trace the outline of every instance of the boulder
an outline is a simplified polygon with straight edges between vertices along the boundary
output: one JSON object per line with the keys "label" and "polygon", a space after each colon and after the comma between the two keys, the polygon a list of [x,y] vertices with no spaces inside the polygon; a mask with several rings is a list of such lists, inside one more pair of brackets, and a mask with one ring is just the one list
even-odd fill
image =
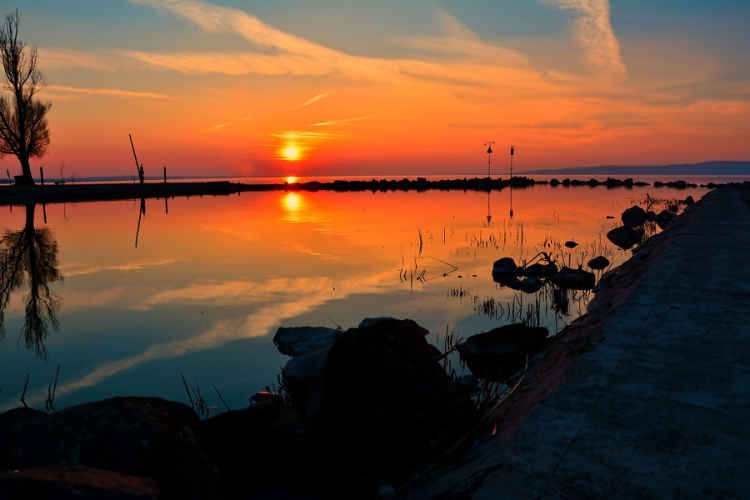
{"label": "boulder", "polygon": [[507,287],[516,290],[521,291],[528,294],[534,293],[538,291],[543,287],[545,283],[537,277],[529,277],[522,280],[515,279],[503,282],[502,284]]}
{"label": "boulder", "polygon": [[164,498],[153,480],[119,474],[115,472],[82,466],[61,466],[35,469],[17,470],[0,472],[0,499],[66,500],[92,499],[97,500],[158,500]]}
{"label": "boulder", "polygon": [[612,243],[621,248],[626,250],[641,242],[642,238],[634,229],[628,226],[622,226],[612,230],[607,233],[607,237]]}
{"label": "boulder", "polygon": [[[375,317],[371,318],[365,318],[359,323],[358,328],[362,328],[370,326],[375,324],[381,321],[388,320],[398,320],[397,318],[391,317]],[[417,325],[426,336],[431,332],[429,330],[418,325]]]}
{"label": "boulder", "polygon": [[662,210],[655,218],[656,224],[662,229],[666,228],[666,226],[672,222],[678,216],[674,213],[670,212],[666,210]]}
{"label": "boulder", "polygon": [[338,337],[341,332],[335,329],[326,327],[314,327],[305,326],[301,327],[279,327],[273,339],[274,343],[281,354],[297,357],[310,352],[326,347],[330,347]]}
{"label": "boulder", "polygon": [[502,382],[513,376],[524,364],[527,356],[539,350],[550,333],[545,327],[533,327],[518,323],[503,326],[484,333],[475,334],[458,346],[460,356],[472,373],[477,377]]}
{"label": "boulder", "polygon": [[572,290],[590,290],[595,286],[596,280],[596,276],[591,272],[580,269],[575,269],[564,267],[552,278],[552,283],[563,289]]}
{"label": "boulder", "polygon": [[550,278],[557,273],[557,267],[553,262],[549,262],[545,264],[538,262],[525,267],[521,273],[528,277]]}
{"label": "boulder", "polygon": [[316,378],[320,376],[325,365],[331,347],[325,347],[292,359],[288,361],[282,370],[282,376],[284,385],[287,389],[291,398],[293,406],[302,412],[307,405],[308,394]]}
{"label": "boulder", "polygon": [[635,205],[623,211],[621,216],[622,222],[626,225],[634,228],[642,225],[646,222],[647,218],[647,212],[639,206]]}
{"label": "boulder", "polygon": [[366,327],[347,330],[331,348],[321,377],[320,400],[312,422],[316,434],[333,446],[361,452],[365,450],[406,449],[426,443],[454,424],[473,416],[474,407],[465,391],[449,377],[435,358],[435,348],[428,344],[421,328],[412,320],[383,320]]}
{"label": "boulder", "polygon": [[153,479],[165,498],[196,499],[229,496],[216,463],[208,453],[209,447],[203,439],[198,416],[189,406],[156,398],[118,397],[72,407],[51,414],[25,409],[14,409],[0,415],[0,441],[4,450],[0,455],[0,470],[21,470],[81,466],[115,472],[121,475]]}
{"label": "boulder", "polygon": [[503,281],[517,278],[519,273],[519,269],[514,260],[509,257],[504,257],[494,262],[492,271],[493,279],[497,282],[501,282]]}
{"label": "boulder", "polygon": [[598,256],[590,260],[587,264],[588,267],[594,270],[603,270],[611,265],[610,261],[604,256]]}

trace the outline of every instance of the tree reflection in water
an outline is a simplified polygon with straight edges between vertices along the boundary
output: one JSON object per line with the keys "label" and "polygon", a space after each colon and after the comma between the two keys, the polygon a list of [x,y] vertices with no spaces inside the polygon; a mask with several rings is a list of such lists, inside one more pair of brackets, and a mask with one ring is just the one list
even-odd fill
{"label": "tree reflection in water", "polygon": [[26,348],[35,350],[36,356],[48,358],[44,341],[48,334],[49,324],[55,330],[60,330],[57,316],[62,300],[49,288],[50,283],[64,280],[58,269],[57,243],[49,229],[35,229],[34,222],[35,204],[28,204],[26,208],[26,222],[24,228],[18,231],[7,231],[0,242],[0,338],[4,337],[5,331],[4,312],[8,305],[13,292],[17,290],[27,290],[24,324],[18,340],[24,339]]}

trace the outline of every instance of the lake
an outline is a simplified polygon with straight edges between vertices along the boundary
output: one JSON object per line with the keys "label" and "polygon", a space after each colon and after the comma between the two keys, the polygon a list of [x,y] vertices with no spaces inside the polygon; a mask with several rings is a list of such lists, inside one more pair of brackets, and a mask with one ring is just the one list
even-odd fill
{"label": "lake", "polygon": [[[211,404],[223,408],[214,386],[233,410],[247,405],[247,397],[274,383],[288,358],[278,353],[271,339],[279,326],[356,327],[363,318],[385,316],[412,319],[432,332],[429,341],[442,348],[446,333],[463,338],[512,322],[528,321],[547,326],[553,335],[583,313],[593,292],[569,292],[564,301],[547,290],[528,295],[494,283],[491,273],[493,262],[503,256],[530,263],[541,251],[572,267],[584,266],[593,256],[604,255],[617,266],[632,254],[609,243],[605,233],[619,224],[621,212],[636,203],[646,209],[647,197],[656,199],[655,212],[689,195],[698,200],[709,189],[571,187],[545,186],[488,192],[438,191],[416,192],[261,192],[222,197],[199,197],[110,202],[0,207],[3,257],[3,337],[0,341],[0,411],[19,406],[27,374],[26,404],[42,410],[59,366],[55,408],[118,395],[156,396],[188,403],[181,376]],[[566,248],[565,241],[575,241],[579,246]]]}

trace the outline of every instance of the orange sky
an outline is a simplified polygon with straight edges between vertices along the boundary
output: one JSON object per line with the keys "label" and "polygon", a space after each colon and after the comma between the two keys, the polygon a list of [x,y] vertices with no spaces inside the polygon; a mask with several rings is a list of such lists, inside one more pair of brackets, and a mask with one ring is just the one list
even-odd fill
{"label": "orange sky", "polygon": [[[498,174],[508,169],[507,145],[516,145],[516,170],[611,164],[649,165],[724,160],[747,160],[750,124],[749,43],[743,27],[750,18],[750,5],[729,0],[716,7],[699,1],[621,2],[602,0],[468,1],[361,2],[283,0],[256,5],[241,1],[137,0],[100,3],[87,0],[64,2],[29,0],[22,8],[21,38],[39,47],[39,65],[49,85],[40,95],[54,104],[49,115],[51,142],[48,155],[32,164],[45,166],[45,177],[73,177],[136,174],[128,137],[131,133],[147,175],[160,176],[164,165],[172,176],[218,176],[486,174],[486,141],[495,141],[493,163]],[[6,157],[0,165],[17,174],[18,162]]]}

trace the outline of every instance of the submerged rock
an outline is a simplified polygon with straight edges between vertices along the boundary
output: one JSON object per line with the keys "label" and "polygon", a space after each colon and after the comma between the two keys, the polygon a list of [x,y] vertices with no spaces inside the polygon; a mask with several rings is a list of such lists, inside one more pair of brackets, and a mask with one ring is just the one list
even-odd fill
{"label": "submerged rock", "polygon": [[533,327],[518,323],[503,326],[484,333],[475,334],[458,346],[460,356],[466,363],[471,372],[478,377],[496,381],[504,381],[513,376],[525,362],[526,356],[535,352],[540,349],[549,334],[548,329],[543,327]]}

